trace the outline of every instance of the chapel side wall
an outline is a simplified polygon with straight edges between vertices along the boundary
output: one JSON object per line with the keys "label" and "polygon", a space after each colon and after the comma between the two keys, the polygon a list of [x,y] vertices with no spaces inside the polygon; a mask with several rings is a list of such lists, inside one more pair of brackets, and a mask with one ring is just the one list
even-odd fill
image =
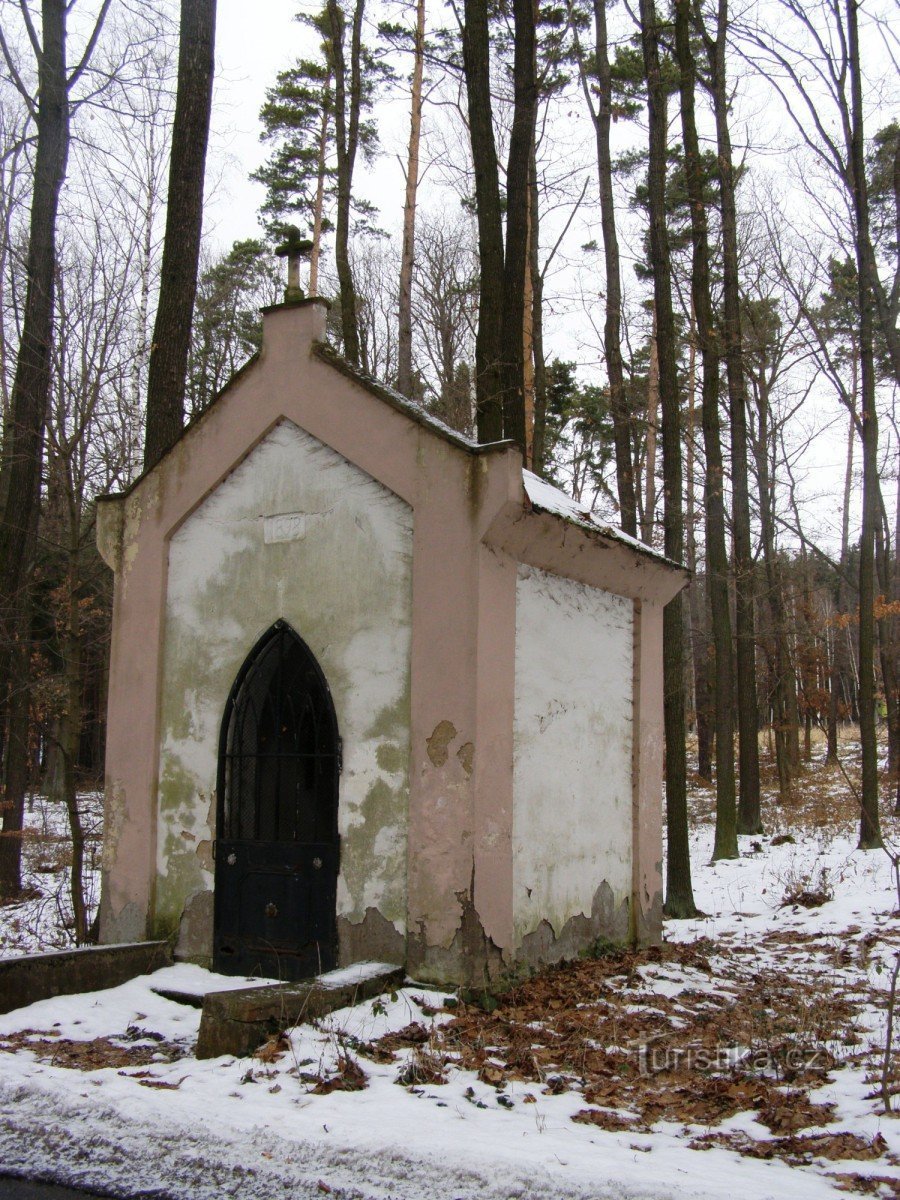
{"label": "chapel side wall", "polygon": [[621,942],[629,937],[633,879],[634,793],[633,733],[634,609],[633,600],[520,563],[516,589],[516,621],[512,852],[513,912],[517,958],[536,964],[573,956],[598,936]]}
{"label": "chapel side wall", "polygon": [[375,955],[396,962],[404,959],[407,909],[406,862],[409,758],[412,513],[408,505],[359,469],[287,420],[277,425],[170,538],[161,703],[155,935],[178,931],[177,956],[203,961],[211,955],[213,902],[212,842],[216,835],[216,781],[221,720],[234,679],[258,638],[278,619],[285,619],[316,655],[330,688],[345,749],[338,808],[341,855],[337,908],[342,962]]}

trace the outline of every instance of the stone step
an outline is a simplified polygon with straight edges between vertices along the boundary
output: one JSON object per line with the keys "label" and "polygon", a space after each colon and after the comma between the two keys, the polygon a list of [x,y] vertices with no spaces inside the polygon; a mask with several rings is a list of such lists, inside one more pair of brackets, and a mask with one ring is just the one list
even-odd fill
{"label": "stone step", "polygon": [[382,963],[363,963],[344,968],[305,981],[207,993],[203,998],[201,1020],[196,1052],[197,1059],[229,1055],[247,1057],[270,1037],[305,1022],[322,1017],[334,1011],[393,990],[402,985],[405,975],[404,967]]}
{"label": "stone step", "polygon": [[202,1008],[204,997],[203,993],[188,992],[162,986],[151,986],[150,990],[159,996],[170,1001],[195,1008]]}

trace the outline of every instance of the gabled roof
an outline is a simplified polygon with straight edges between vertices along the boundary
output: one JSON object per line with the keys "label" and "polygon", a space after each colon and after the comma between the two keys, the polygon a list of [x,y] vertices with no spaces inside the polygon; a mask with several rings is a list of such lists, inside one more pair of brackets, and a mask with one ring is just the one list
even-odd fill
{"label": "gabled roof", "polygon": [[[426,410],[419,403],[408,398],[352,364],[325,341],[313,342],[313,354],[397,410],[449,442],[472,454],[483,454],[513,447],[515,443],[508,439],[490,443],[481,443],[454,429]],[[597,517],[590,509],[523,467],[523,485],[531,507],[623,544],[666,565],[678,567],[661,552]]]}
{"label": "gabled roof", "polygon": [[420,404],[396,391],[351,363],[326,342],[315,341],[312,348],[316,357],[333,367],[392,407],[445,440],[470,453],[480,455],[511,447],[515,444],[508,439],[487,443],[481,443],[451,427],[429,412]]}
{"label": "gabled roof", "polygon": [[[515,447],[510,439],[483,444],[454,429],[429,412],[424,407],[352,364],[324,340],[311,340],[310,351],[315,357],[393,409],[441,439],[470,455],[483,456],[507,451]],[[547,514],[575,525],[586,531],[619,543],[666,566],[682,568],[651,547],[596,517],[589,508],[524,468],[522,474],[527,508]],[[237,370],[205,409],[188,422],[171,448],[119,493],[99,496],[98,500],[120,500],[129,494],[164,461],[175,446],[216,407],[221,398],[261,360],[258,352]],[[267,312],[300,305],[276,305],[262,311]]]}

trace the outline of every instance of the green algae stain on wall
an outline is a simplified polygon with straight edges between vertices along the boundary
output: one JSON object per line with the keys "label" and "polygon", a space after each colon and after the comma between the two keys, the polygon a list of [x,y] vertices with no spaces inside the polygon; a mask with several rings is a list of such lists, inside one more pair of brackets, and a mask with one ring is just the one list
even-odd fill
{"label": "green algae stain on wall", "polygon": [[386,742],[377,747],[376,754],[376,760],[380,768],[390,774],[401,774],[405,769],[408,752],[394,743]]}
{"label": "green algae stain on wall", "polygon": [[205,810],[208,806],[208,797],[200,789],[195,775],[184,767],[173,754],[168,754],[158,787],[159,808],[158,845],[159,867],[157,878],[154,924],[161,936],[166,936],[177,928],[187,898],[198,891],[212,888],[212,877],[204,857],[198,853],[198,847],[209,836]]}
{"label": "green algae stain on wall", "polygon": [[[170,543],[162,697],[156,905],[156,927],[177,925],[184,907],[200,890],[212,888],[207,848],[214,837],[215,795],[221,722],[234,679],[259,637],[279,618],[288,622],[314,653],[331,688],[344,748],[339,807],[342,864],[338,890],[338,914],[358,922],[372,906],[404,932],[406,913],[406,838],[408,795],[412,513],[403,501],[287,421],[275,429],[184,524]],[[269,542],[267,517],[296,513],[296,538]]]}
{"label": "green algae stain on wall", "polygon": [[[343,839],[341,851],[341,871],[351,907],[341,913],[354,923],[363,920],[368,907],[375,907],[382,915],[401,929],[405,929],[406,915],[406,840],[397,827],[397,815],[405,810],[407,799],[406,787],[393,788],[382,776],[372,783],[359,810],[362,820],[348,829]],[[377,897],[377,905],[365,903],[371,897]]]}

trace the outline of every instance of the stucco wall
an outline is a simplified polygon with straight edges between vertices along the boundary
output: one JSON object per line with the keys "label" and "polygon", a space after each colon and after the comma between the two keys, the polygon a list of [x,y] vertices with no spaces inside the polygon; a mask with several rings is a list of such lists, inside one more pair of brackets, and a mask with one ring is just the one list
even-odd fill
{"label": "stucco wall", "polygon": [[218,742],[223,711],[234,678],[257,639],[279,618],[284,618],[311,647],[330,685],[344,747],[344,766],[340,784],[339,825],[342,841],[337,916],[358,924],[372,907],[400,934],[405,934],[409,737],[412,509],[375,480],[290,422],[283,420],[187,519],[170,541],[162,680],[155,931],[165,935],[180,925],[179,953],[196,957],[210,954],[212,929],[212,858]]}
{"label": "stucco wall", "polygon": [[522,564],[517,573],[513,807],[513,914],[516,943],[525,959],[545,962],[571,954],[597,934],[623,939],[627,933],[632,874],[633,601]]}

